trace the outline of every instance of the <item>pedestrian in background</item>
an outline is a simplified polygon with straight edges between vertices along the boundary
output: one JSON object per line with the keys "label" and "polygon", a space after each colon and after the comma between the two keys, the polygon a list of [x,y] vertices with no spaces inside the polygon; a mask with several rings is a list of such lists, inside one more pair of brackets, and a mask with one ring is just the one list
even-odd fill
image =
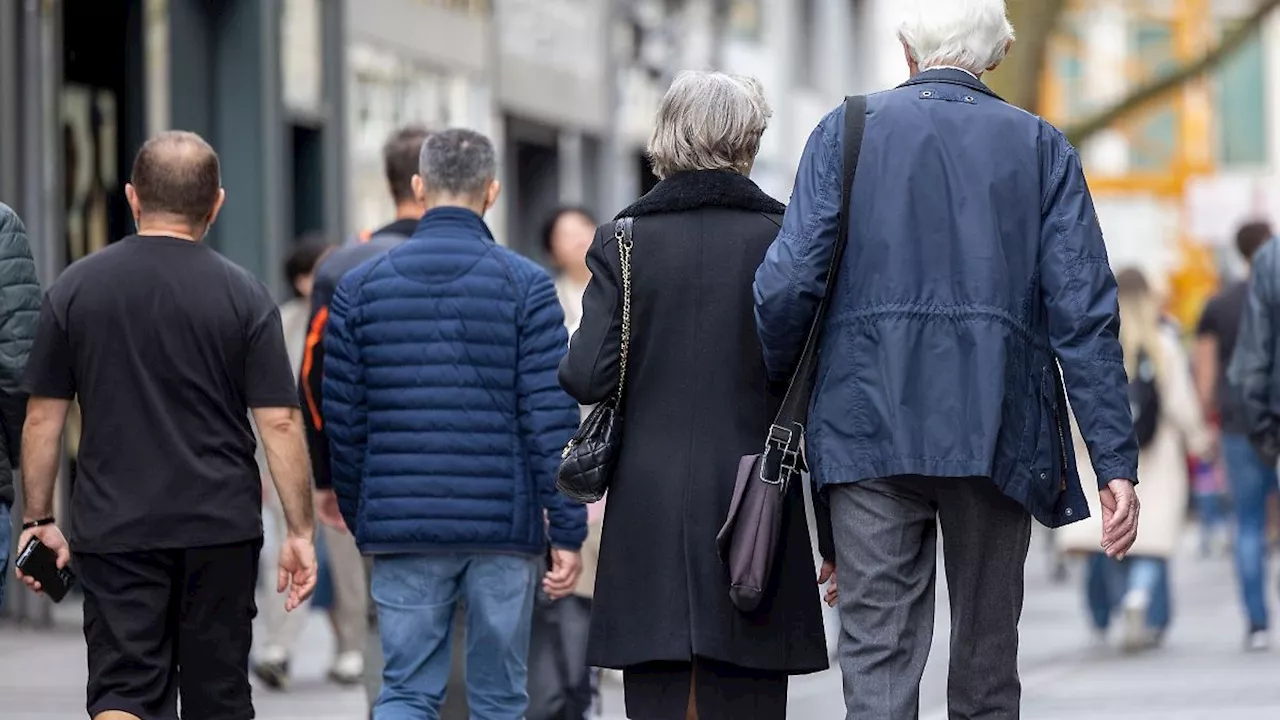
{"label": "pedestrian in background", "polygon": [[[605,502],[601,501],[588,505],[588,534],[581,551],[583,570],[572,596],[556,600],[542,597],[535,607],[530,645],[529,668],[529,720],[584,720],[593,703],[593,672],[586,662],[587,644]],[[582,317],[583,296],[591,275],[586,263],[586,254],[596,233],[595,218],[584,208],[565,206],[552,211],[544,225],[542,235],[544,250],[556,272],[555,287],[565,318],[565,326],[570,337],[577,331]],[[589,408],[581,407],[581,416],[585,418]]]}
{"label": "pedestrian in background", "polygon": [[[1267,503],[1280,489],[1274,460],[1264,459],[1249,441],[1252,429],[1244,396],[1226,378],[1235,355],[1250,291],[1250,281],[1247,277],[1227,285],[1206,303],[1197,330],[1196,360],[1197,384],[1204,407],[1216,413],[1221,429],[1221,449],[1235,520],[1234,552],[1238,586],[1246,620],[1246,646],[1254,650],[1264,650],[1270,645],[1267,573],[1268,544],[1267,532]],[[1241,226],[1236,235],[1236,246],[1253,276],[1254,260],[1258,252],[1274,236],[1271,227],[1265,222],[1252,222]],[[1257,352],[1257,337],[1251,335],[1248,343],[1240,343],[1238,347]]]}
{"label": "pedestrian in background", "polygon": [[[902,0],[899,36],[911,77],[902,87],[868,96],[861,156],[848,208],[841,203],[845,108],[838,108],[820,122],[804,151],[783,227],[756,277],[757,318],[771,380],[791,376],[822,296],[830,296],[806,443],[809,467],[830,499],[843,633],[839,651],[849,720],[915,717],[918,712],[920,683],[932,642],[938,523],[952,606],[948,709],[953,718],[1019,717],[1018,635],[1032,518],[1056,527],[1084,518],[1089,508],[1074,466],[1063,381],[1087,443],[1102,499],[1104,530],[1094,537],[1113,556],[1125,556],[1137,533],[1136,454],[1120,341],[1115,281],[1079,157],[1060,131],[1041,119],[1003,102],[979,78],[1002,63],[1014,40],[1003,0]],[[847,248],[833,278],[827,272],[842,223],[849,223]]]}
{"label": "pedestrian in background", "polygon": [[[334,597],[328,613],[335,637],[335,654],[328,676],[334,682],[344,685],[359,683],[362,679],[368,626],[367,621],[368,606],[362,559],[349,533],[323,522],[319,527],[321,541],[318,546],[322,561],[327,560]],[[285,276],[294,296],[279,306],[290,363],[296,372],[301,370],[311,311],[311,299],[317,266],[334,248],[322,235],[303,237],[285,259]],[[256,676],[272,689],[287,689],[290,679],[290,662],[293,649],[310,616],[310,602],[298,611],[286,614],[275,604],[268,605],[265,614],[265,643],[252,670]],[[265,456],[260,447],[258,461],[264,482],[264,506],[270,513],[272,524],[268,546],[277,545],[286,535],[283,507],[269,483]]]}
{"label": "pedestrian in background", "polygon": [[[1171,621],[1170,565],[1182,541],[1190,485],[1186,452],[1201,458],[1211,457],[1213,439],[1196,395],[1187,355],[1178,336],[1162,324],[1159,300],[1142,272],[1130,267],[1118,275],[1122,346],[1133,400],[1139,445],[1139,473],[1143,480],[1140,494],[1143,512],[1143,530],[1123,560],[1110,559],[1095,543],[1101,530],[1100,507],[1090,498],[1090,519],[1059,530],[1059,542],[1066,551],[1086,553],[1089,559],[1084,585],[1089,616],[1096,632],[1105,638],[1115,609],[1123,610],[1122,648],[1131,652],[1156,646],[1163,640]],[[1077,427],[1073,426],[1081,477],[1087,482],[1094,480]]]}
{"label": "pedestrian in background", "polygon": [[499,189],[495,151],[490,139],[470,130],[433,132],[424,143],[414,189],[427,210],[411,239],[344,276],[332,301],[325,337],[324,417],[330,442],[332,481],[343,517],[363,553],[374,555],[371,580],[384,654],[383,687],[373,714],[377,720],[437,717],[449,677],[451,637],[456,607],[461,599],[467,606],[467,689],[472,716],[518,720],[526,712],[529,632],[540,558],[551,540],[552,567],[541,582],[552,599],[573,591],[580,569],[578,551],[586,535],[585,510],[558,493],[554,483],[561,450],[577,426],[578,408],[555,384],[555,369],[569,342],[552,281],[538,265],[496,244],[482,216],[495,202]]}
{"label": "pedestrian in background", "polygon": [[606,400],[624,379],[619,374],[624,272],[631,272],[630,346],[622,414],[622,446],[610,486],[591,620],[588,663],[623,671],[627,716],[635,719],[769,720],[785,717],[789,675],[822,671],[828,664],[802,489],[792,485],[778,546],[776,585],[758,611],[746,615],[734,607],[715,539],[729,512],[737,467],[742,456],[756,453],[782,398],[766,380],[752,314],[751,280],[778,228],[785,207],[748,179],[772,112],[756,79],[694,71],[679,75],[661,102],[648,150],[660,183],[617,216],[634,219],[630,269],[623,267],[614,222],[599,227],[586,258],[592,277],[584,298],[582,321],[559,372],[562,385],[584,406]]}
{"label": "pedestrian in background", "polygon": [[[1244,420],[1240,427],[1248,437],[1253,453],[1247,453],[1236,438],[1223,437],[1223,448],[1230,472],[1237,515],[1236,555],[1242,595],[1250,624],[1245,647],[1259,652],[1270,647],[1269,615],[1267,597],[1269,543],[1267,539],[1267,506],[1277,491],[1276,463],[1280,456],[1280,389],[1275,378],[1280,361],[1277,327],[1280,322],[1280,244],[1268,238],[1253,256],[1247,296],[1228,373],[1231,389],[1241,404]],[[1263,233],[1261,225],[1251,232],[1244,247],[1259,241]]]}
{"label": "pedestrian in background", "polygon": [[42,294],[24,225],[16,213],[7,205],[0,203],[0,609],[3,609],[12,530],[11,521],[11,508],[14,501],[13,475],[20,465],[21,437],[28,397],[22,387],[22,378],[36,330]]}
{"label": "pedestrian in background", "polygon": [[[277,589],[289,592],[285,608],[296,609],[312,592],[316,579],[310,478],[296,391],[277,307],[261,282],[201,242],[224,203],[217,154],[199,135],[167,131],[147,141],[137,155],[126,191],[138,232],[68,266],[46,296],[24,384],[31,396],[23,438],[24,542],[34,537],[56,553],[60,568],[71,563],[84,594],[84,628],[88,654],[87,710],[97,720],[177,720],[179,696],[184,717],[253,718],[248,668],[262,532],[261,491],[250,411],[265,443],[270,472],[284,507],[288,535],[280,550]],[[83,427],[76,484],[69,508],[71,536],[65,539],[51,514],[63,426],[72,399],[80,399]]]}

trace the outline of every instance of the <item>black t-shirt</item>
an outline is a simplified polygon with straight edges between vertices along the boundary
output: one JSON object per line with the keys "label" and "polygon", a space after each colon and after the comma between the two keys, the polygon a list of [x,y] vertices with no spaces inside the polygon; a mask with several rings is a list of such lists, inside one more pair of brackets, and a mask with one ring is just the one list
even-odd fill
{"label": "black t-shirt", "polygon": [[1223,432],[1234,434],[1248,434],[1249,428],[1241,402],[1232,390],[1227,380],[1227,372],[1235,346],[1243,312],[1247,301],[1248,291],[1248,282],[1237,282],[1219,292],[1206,305],[1197,328],[1197,336],[1213,336],[1217,342],[1217,355],[1219,370],[1216,386],[1216,400],[1221,419]]}
{"label": "black t-shirt", "polygon": [[414,234],[420,221],[418,218],[408,218],[394,221],[373,232],[374,235],[386,234],[399,235],[407,238]]}
{"label": "black t-shirt", "polygon": [[277,308],[263,283],[205,245],[174,238],[131,236],[71,265],[47,293],[27,371],[25,387],[34,396],[79,400],[82,416],[82,431],[71,495],[70,541],[75,551],[93,553],[207,546],[251,540],[261,535],[261,486],[248,410],[255,407],[297,407],[297,394]]}

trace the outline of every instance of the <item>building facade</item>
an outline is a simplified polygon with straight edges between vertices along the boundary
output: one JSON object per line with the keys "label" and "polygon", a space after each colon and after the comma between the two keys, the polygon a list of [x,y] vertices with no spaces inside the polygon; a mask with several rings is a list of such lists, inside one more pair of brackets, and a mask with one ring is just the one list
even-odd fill
{"label": "building facade", "polygon": [[208,242],[265,279],[282,295],[281,261],[292,239],[307,232],[337,233],[345,224],[345,205],[341,202],[345,136],[343,16],[339,0],[121,0],[87,3],[57,0],[0,0],[0,197],[20,211],[31,231],[43,281],[50,282],[68,263],[130,232],[133,224],[122,194],[133,156],[147,136],[169,127],[200,132],[219,151],[228,200]]}

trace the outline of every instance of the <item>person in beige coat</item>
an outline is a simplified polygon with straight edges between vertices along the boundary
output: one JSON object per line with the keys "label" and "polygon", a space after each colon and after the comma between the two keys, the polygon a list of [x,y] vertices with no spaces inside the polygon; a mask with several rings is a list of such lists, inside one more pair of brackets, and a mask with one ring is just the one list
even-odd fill
{"label": "person in beige coat", "polygon": [[[1153,436],[1139,449],[1139,493],[1143,521],[1135,544],[1122,560],[1108,559],[1099,546],[1101,514],[1096,497],[1089,494],[1091,518],[1059,530],[1058,543],[1065,552],[1088,554],[1086,593],[1092,622],[1100,635],[1105,635],[1116,606],[1123,608],[1124,626],[1123,647],[1132,651],[1158,644],[1169,622],[1168,567],[1182,540],[1189,492],[1187,453],[1204,456],[1212,450],[1213,440],[1200,406],[1185,351],[1175,331],[1162,323],[1158,298],[1141,271],[1130,269],[1118,274],[1122,344],[1130,382],[1153,382],[1159,407]],[[1085,485],[1094,480],[1079,432],[1073,422],[1081,478]]]}
{"label": "person in beige coat", "polygon": [[[363,561],[350,534],[319,522],[318,529],[328,557],[334,591],[334,600],[329,613],[336,639],[336,651],[328,677],[335,683],[349,685],[359,683],[363,672],[364,659],[363,652],[367,637],[367,601]],[[310,315],[310,296],[316,268],[332,246],[322,237],[309,237],[299,242],[286,261],[286,275],[296,295],[279,307],[287,348],[295,373],[300,370]],[[264,614],[264,642],[251,669],[270,689],[285,690],[289,685],[291,655],[309,617],[309,603],[295,613],[282,613],[275,603],[267,603]],[[264,481],[264,508],[272,519],[276,535],[268,535],[267,544],[275,542],[284,527],[282,506],[269,482],[265,456],[260,443],[258,454],[259,467]]]}

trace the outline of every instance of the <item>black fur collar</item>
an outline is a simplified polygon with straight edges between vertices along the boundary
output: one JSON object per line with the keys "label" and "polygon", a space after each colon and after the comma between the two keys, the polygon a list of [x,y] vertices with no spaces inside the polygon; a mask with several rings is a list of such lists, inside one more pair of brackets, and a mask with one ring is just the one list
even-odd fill
{"label": "black fur collar", "polygon": [[706,170],[677,173],[661,181],[649,192],[619,214],[617,218],[689,211],[709,207],[734,209],[780,215],[785,212],[785,206],[765,193],[749,178],[733,171],[725,170]]}

